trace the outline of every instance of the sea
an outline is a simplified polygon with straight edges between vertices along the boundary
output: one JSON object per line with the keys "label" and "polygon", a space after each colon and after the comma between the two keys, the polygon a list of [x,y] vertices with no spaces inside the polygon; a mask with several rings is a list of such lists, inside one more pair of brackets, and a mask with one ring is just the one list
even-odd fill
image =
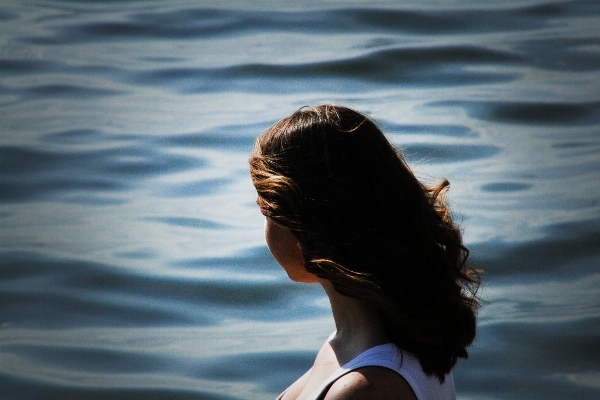
{"label": "sea", "polygon": [[346,105],[370,115],[405,156],[421,181],[450,180],[449,202],[471,252],[470,265],[484,271],[477,337],[466,360],[460,359],[453,373],[459,400],[600,399],[600,0],[545,0],[201,1],[181,0],[114,1],[2,0],[0,4],[0,400],[35,399],[195,400],[273,399],[310,367],[319,347],[335,328],[322,287],[291,282],[270,255],[264,240],[263,223],[247,168],[254,139],[269,126],[302,106],[329,103]]}

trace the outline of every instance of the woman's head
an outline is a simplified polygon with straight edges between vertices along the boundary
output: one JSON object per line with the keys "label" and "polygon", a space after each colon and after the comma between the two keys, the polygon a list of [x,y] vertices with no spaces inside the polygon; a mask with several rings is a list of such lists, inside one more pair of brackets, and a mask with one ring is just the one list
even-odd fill
{"label": "woman's head", "polygon": [[[259,197],[262,213],[291,231],[301,245],[305,268],[310,273],[329,281],[339,293],[371,302],[379,311],[390,334],[401,347],[416,354],[427,372],[441,376],[453,366],[457,357],[466,357],[465,348],[475,336],[475,310],[478,304],[473,295],[477,282],[465,262],[469,252],[462,244],[459,228],[452,222],[442,194],[448,181],[433,188],[425,187],[416,179],[400,154],[389,142],[372,120],[356,111],[341,106],[323,105],[303,108],[273,126],[257,139],[250,161],[251,175]],[[444,337],[448,328],[457,331],[456,339]],[[442,353],[445,361],[437,360]]]}

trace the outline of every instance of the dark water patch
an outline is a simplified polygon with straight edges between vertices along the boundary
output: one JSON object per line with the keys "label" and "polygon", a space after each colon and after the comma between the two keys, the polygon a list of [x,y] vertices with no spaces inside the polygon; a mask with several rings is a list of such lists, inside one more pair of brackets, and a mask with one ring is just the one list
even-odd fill
{"label": "dark water patch", "polygon": [[[533,241],[516,244],[511,244],[503,242],[494,242],[478,244],[469,247],[472,251],[471,264],[478,269],[483,269],[489,277],[506,276],[523,276],[531,274],[551,274],[556,278],[562,277],[576,278],[597,270],[597,263],[600,258],[600,221],[596,220],[582,222],[554,225],[546,229],[546,237]],[[587,269],[576,262],[584,259],[597,260],[588,264]]]}
{"label": "dark water patch", "polygon": [[100,172],[106,173],[97,175],[120,176],[135,175],[140,177],[156,175],[162,173],[183,171],[192,167],[196,168],[205,166],[204,161],[193,157],[169,154],[145,145],[137,145],[110,149],[77,151],[58,151],[34,149],[24,147],[10,146],[0,147],[0,169],[2,173],[13,177],[30,173],[37,173],[41,175],[48,175],[48,171],[68,171],[72,175],[90,175]]}
{"label": "dark water patch", "polygon": [[155,39],[193,39],[203,37],[221,36],[258,27],[252,23],[252,16],[257,14],[253,12],[247,12],[206,9],[198,9],[179,9],[174,11],[130,14],[126,19],[118,21],[99,21],[61,26],[56,26],[52,28],[53,35],[27,37],[22,39],[25,43],[50,44],[70,44],[74,43],[118,40],[125,41]]}
{"label": "dark water patch", "polygon": [[480,135],[467,126],[459,125],[446,125],[426,124],[422,125],[404,124],[394,124],[387,122],[383,122],[382,125],[384,128],[385,132],[397,134],[424,135],[437,135],[451,137],[459,137],[472,138],[477,137]]}
{"label": "dark water patch", "polygon": [[109,300],[101,294],[83,290],[77,292],[66,290],[57,285],[44,288],[40,287],[45,280],[41,279],[34,279],[24,282],[29,288],[8,289],[0,287],[0,299],[3,305],[0,315],[0,323],[9,323],[11,327],[39,328],[50,329],[63,329],[73,327],[100,326],[105,327],[127,327],[207,325],[215,321],[203,315],[192,315],[180,312],[173,307],[169,308],[164,305],[159,307],[151,304],[151,299],[147,299],[148,305],[139,300],[136,304],[128,304],[126,288],[120,296],[113,292],[114,299]]}
{"label": "dark water patch", "polygon": [[31,73],[35,73],[43,71],[54,70],[56,63],[48,61],[42,60],[20,59],[0,59],[0,71],[4,76],[12,74],[15,75],[19,75]]}
{"label": "dark water patch", "polygon": [[515,49],[519,53],[527,56],[531,61],[531,65],[541,69],[565,71],[595,71],[600,70],[600,51],[597,50],[600,45],[600,37],[595,36],[584,38],[561,38],[545,39],[519,42]]}
{"label": "dark water patch", "polygon": [[592,146],[596,146],[599,144],[592,142],[582,141],[580,142],[568,141],[566,142],[554,143],[550,146],[553,148],[560,149],[569,149],[588,148]]}
{"label": "dark water patch", "polygon": [[427,144],[417,144],[404,146],[402,151],[410,163],[424,162],[431,163],[443,163],[467,161],[491,157],[499,153],[501,149],[495,146],[473,145],[449,145]]}
{"label": "dark water patch", "polygon": [[227,229],[230,227],[227,225],[204,219],[197,218],[181,217],[162,217],[158,218],[146,218],[146,220],[159,222],[171,225],[190,228],[219,230],[223,229]]}
{"label": "dark water patch", "polygon": [[[598,366],[600,359],[600,318],[596,317],[576,321],[564,322],[529,323],[525,321],[521,323],[508,323],[487,325],[481,328],[483,335],[492,339],[490,349],[482,349],[478,351],[493,351],[508,362],[512,359],[519,359],[520,363],[514,363],[522,368],[535,368],[540,375],[550,372],[559,370],[577,371],[588,371]],[[489,366],[495,364],[491,358],[486,357]],[[512,348],[513,352],[507,352]]]}
{"label": "dark water patch", "polygon": [[138,58],[139,60],[144,61],[160,63],[166,63],[179,62],[186,61],[186,59],[185,58],[175,57],[159,56],[155,56],[157,57],[142,57]]}
{"label": "dark water patch", "polygon": [[[39,254],[26,252],[5,252],[0,259],[0,282],[4,282],[10,280],[17,280],[41,276],[47,276],[50,274],[59,272],[69,268],[74,268],[80,263],[73,263],[44,256]],[[95,268],[106,268],[99,265]]]}
{"label": "dark water patch", "polygon": [[206,313],[216,306],[222,316],[226,313],[244,315],[248,310],[263,311],[266,316],[271,313],[270,305],[290,303],[300,292],[307,290],[301,285],[295,285],[290,282],[228,280],[200,280],[136,274],[122,268],[82,261],[58,260],[27,254],[5,254],[0,261],[0,296],[3,302],[1,318],[15,325],[71,326],[99,324],[109,326],[119,325],[128,326],[149,326],[170,324],[183,325],[207,323]]}
{"label": "dark water patch", "polygon": [[7,21],[17,19],[19,18],[19,14],[13,11],[6,8],[0,8],[0,21]]}
{"label": "dark water patch", "polygon": [[585,373],[592,371],[596,372],[600,361],[600,318],[594,318],[569,322],[531,323],[527,322],[484,325],[479,328],[479,343],[487,343],[484,347],[477,346],[471,349],[469,360],[459,365],[454,374],[458,390],[461,394],[486,397],[492,392],[497,399],[508,399],[597,399],[600,394],[600,389],[576,385],[565,378],[561,379],[555,374]]}
{"label": "dark water patch", "polygon": [[[55,194],[76,191],[112,192],[125,190],[127,187],[117,182],[80,179],[57,179],[53,182],[47,182],[40,179],[30,182],[24,182],[18,179],[6,179],[2,178],[0,182],[0,202],[11,203],[40,200],[56,200]],[[82,203],[86,201],[93,202],[98,200],[92,200],[80,199]],[[78,202],[76,198],[73,201]]]}
{"label": "dark water patch", "polygon": [[[151,81],[170,83],[174,80],[191,79],[195,80],[204,75],[212,79],[250,78],[261,79],[278,78],[299,79],[306,76],[313,79],[334,77],[338,79],[348,78],[385,83],[408,83],[426,77],[430,78],[430,84],[443,81],[449,85],[463,83],[466,79],[456,81],[455,77],[462,75],[468,79],[469,72],[462,73],[456,69],[452,70],[447,69],[446,65],[463,66],[470,63],[479,65],[487,63],[512,63],[520,61],[518,57],[506,53],[470,47],[442,47],[444,48],[396,49],[379,51],[355,58],[305,64],[284,65],[252,64],[232,67],[215,70],[187,68],[183,69],[171,69],[151,72],[150,76],[144,75],[141,79],[146,82]],[[501,75],[489,74],[491,80]]]}
{"label": "dark water patch", "polygon": [[[161,388],[143,388],[139,389],[121,388],[99,388],[92,386],[77,385],[73,386],[61,385],[30,379],[21,379],[0,374],[0,385],[2,392],[3,400],[38,400],[42,399],[79,400],[83,399],[90,400],[174,400],[241,400],[237,398],[198,391]],[[158,386],[155,381],[147,386]]]}
{"label": "dark water patch", "polygon": [[[219,357],[215,359],[201,360],[197,363],[195,375],[199,377],[223,381],[233,380],[238,381],[249,381],[260,384],[265,391],[274,392],[282,392],[288,385],[306,372],[313,365],[315,352],[289,352],[282,352],[247,354]],[[260,366],[259,371],[255,366]]]}
{"label": "dark water patch", "polygon": [[52,143],[63,144],[97,144],[106,142],[108,139],[108,135],[101,131],[96,129],[76,129],[74,130],[70,130],[45,134],[42,136],[42,140]]}
{"label": "dark water patch", "polygon": [[[140,85],[153,85],[164,86],[184,94],[229,90],[278,91],[296,82],[295,88],[300,91],[313,90],[317,87],[328,87],[340,89],[339,84],[344,83],[345,91],[353,88],[347,81],[360,81],[376,84],[439,86],[452,86],[505,81],[516,79],[516,75],[504,72],[477,72],[467,68],[471,66],[510,64],[517,64],[521,62],[520,56],[509,53],[481,48],[464,46],[408,49],[407,48],[376,51],[358,57],[302,64],[249,64],[217,69],[203,68],[170,68],[133,73],[128,79]],[[273,81],[278,84],[265,85],[265,80]],[[303,80],[308,80],[307,84],[299,85]]]}
{"label": "dark water patch", "polygon": [[157,253],[155,251],[151,250],[138,250],[140,251],[122,252],[115,253],[115,256],[123,258],[132,259],[151,259],[157,257]]}
{"label": "dark water patch", "polygon": [[533,104],[529,103],[504,103],[496,104],[490,107],[490,112],[487,116],[489,119],[502,122],[513,123],[555,124],[560,123],[579,123],[587,121],[592,122],[597,122],[600,115],[600,102],[582,103],[577,104],[567,103]]}
{"label": "dark water patch", "polygon": [[162,174],[176,172],[206,166],[205,161],[194,157],[171,154],[147,145],[140,145],[98,150],[72,151],[53,151],[14,146],[0,146],[0,189],[0,201],[10,202],[34,200],[54,195],[68,193],[74,190],[101,192],[122,190],[136,186],[141,180]]}
{"label": "dark water patch", "polygon": [[115,198],[97,197],[81,195],[66,195],[65,197],[61,197],[60,201],[63,203],[69,203],[82,205],[94,207],[95,206],[116,206],[125,204],[130,202],[130,199],[120,198]]}
{"label": "dark water patch", "polygon": [[547,125],[581,125],[594,124],[600,122],[600,102],[587,102],[573,103],[553,102],[543,103],[490,101],[484,102],[476,101],[445,101],[429,103],[429,106],[459,107],[465,109],[471,117],[503,123],[527,124],[540,126]]}
{"label": "dark water patch", "polygon": [[[4,254],[0,261],[0,296],[3,306],[0,315],[2,322],[9,322],[14,326],[50,327],[87,326],[136,326],[186,324],[206,324],[208,320],[204,316],[178,312],[174,305],[169,308],[167,304],[158,304],[149,298],[143,299],[135,296],[135,287],[144,281],[127,276],[121,269],[100,264],[81,261],[57,260],[36,255],[16,254]],[[72,281],[92,281],[99,280],[107,282],[103,287],[96,287],[73,284]]]}
{"label": "dark water patch", "polygon": [[180,147],[232,149],[243,151],[248,153],[252,150],[255,138],[271,124],[254,123],[252,124],[242,124],[224,125],[200,132],[188,134],[175,134],[164,136],[154,139],[155,143],[171,147]]}
{"label": "dark water patch", "polygon": [[55,84],[53,85],[41,85],[17,90],[13,90],[14,93],[23,95],[27,98],[32,99],[49,98],[72,99],[90,99],[109,96],[115,96],[128,93],[120,90],[113,90],[88,87],[64,84]]}
{"label": "dark water patch", "polygon": [[139,373],[160,371],[164,361],[163,357],[149,355],[138,352],[117,351],[115,350],[54,346],[30,345],[9,345],[1,347],[3,354],[17,354],[33,363],[51,365],[55,368],[64,369],[73,369],[79,372],[85,372],[134,373]]}
{"label": "dark water patch", "polygon": [[[7,76],[29,76],[33,79],[26,82],[37,82],[42,79],[44,75],[48,75],[68,77],[88,77],[95,81],[101,76],[116,80],[123,72],[123,68],[94,64],[77,64],[66,62],[41,59],[0,58],[0,74]],[[68,84],[53,84],[43,85],[39,84],[28,87],[22,86],[18,89],[11,87],[6,87],[2,90],[7,94],[22,95],[27,99],[37,96],[42,97],[55,97],[64,95],[68,97],[79,97],[89,94],[92,98],[124,94],[128,92],[121,90],[108,90],[103,88],[79,86]]]}
{"label": "dark water patch", "polygon": [[496,182],[487,184],[481,186],[481,191],[494,192],[513,192],[522,191],[530,189],[534,185],[525,183],[513,182]]}
{"label": "dark water patch", "polygon": [[178,356],[163,355],[159,356],[119,350],[97,349],[85,347],[68,346],[18,345],[6,345],[1,347],[3,354],[13,354],[29,363],[40,365],[48,365],[61,370],[73,370],[79,373],[101,373],[120,374],[164,373],[185,371],[185,375],[194,378],[228,382],[249,382],[260,385],[264,391],[282,391],[288,383],[292,381],[309,369],[314,359],[314,352],[307,351],[252,353],[205,358],[189,358]]}
{"label": "dark water patch", "polygon": [[[600,141],[592,142],[594,141],[565,141],[567,142],[552,143],[551,148],[559,150],[558,157],[584,157],[590,155],[596,156],[596,160],[600,161],[600,157],[597,155],[600,154]],[[590,164],[590,168],[591,166],[594,164]]]}
{"label": "dark water patch", "polygon": [[[35,254],[17,253],[5,253],[0,260],[0,301],[3,306],[0,312],[0,321],[9,323],[13,326],[63,328],[77,326],[154,326],[177,325],[205,325],[211,320],[200,312],[192,313],[169,301],[170,297],[168,285],[157,291],[165,290],[157,299],[163,298],[161,302],[150,296],[144,296],[145,290],[139,286],[147,283],[148,278],[139,277],[121,268],[91,262],[54,259]],[[157,292],[155,286],[150,292]]]}
{"label": "dark water patch", "polygon": [[357,48],[362,49],[373,49],[391,47],[397,44],[396,40],[395,40],[391,38],[385,38],[378,37],[365,41],[365,43],[364,44],[360,44]]}
{"label": "dark water patch", "polygon": [[494,31],[528,30],[538,28],[547,24],[547,18],[564,15],[567,10],[564,6],[556,4],[543,4],[535,6],[517,7],[511,9],[447,10],[437,10],[433,11],[423,10],[404,10],[366,9],[348,10],[342,14],[347,22],[347,29],[378,31],[387,31],[421,33],[452,33],[461,32],[480,33]]}
{"label": "dark water patch", "polygon": [[495,9],[427,10],[404,10],[381,8],[342,8],[323,10],[291,11],[225,10],[205,8],[190,8],[161,12],[133,13],[117,21],[109,20],[72,24],[65,26],[50,26],[46,36],[31,36],[21,39],[26,43],[49,44],[63,44],[104,41],[129,41],[155,39],[193,39],[239,35],[250,32],[278,31],[323,34],[335,32],[344,33],[364,33],[362,32],[432,34],[467,32],[474,33],[532,30],[548,26],[552,19],[571,16],[582,12],[577,2],[559,4],[555,3]]}
{"label": "dark water patch", "polygon": [[247,308],[262,306],[272,302],[282,300],[287,296],[282,289],[286,288],[291,285],[286,283],[260,282],[253,283],[241,281],[236,282],[226,281],[199,281],[169,278],[129,276],[104,274],[102,275],[72,276],[67,278],[64,287],[93,290],[116,293],[120,290],[126,290],[128,294],[144,297],[153,301],[162,299],[167,301],[174,300],[199,304],[216,304]]}
{"label": "dark water patch", "polygon": [[2,146],[0,149],[0,170],[3,174],[14,175],[34,171],[45,170],[53,165],[58,164],[63,157],[58,153],[47,152],[20,147],[12,146]]}
{"label": "dark water patch", "polygon": [[227,178],[216,178],[214,179],[209,179],[183,183],[168,185],[159,190],[160,195],[173,198],[190,197],[197,197],[215,194],[225,189],[225,186],[233,182],[232,180]]}

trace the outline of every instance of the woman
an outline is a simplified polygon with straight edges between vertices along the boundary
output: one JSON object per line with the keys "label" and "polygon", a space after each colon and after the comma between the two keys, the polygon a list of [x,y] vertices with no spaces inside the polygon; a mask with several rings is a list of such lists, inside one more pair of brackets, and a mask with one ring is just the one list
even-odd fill
{"label": "woman", "polygon": [[467,358],[467,348],[475,337],[476,310],[480,306],[475,296],[480,276],[465,263],[469,252],[462,243],[460,231],[451,219],[444,197],[447,181],[429,189],[416,179],[401,156],[369,118],[353,110],[341,106],[324,105],[303,108],[275,124],[257,139],[250,160],[251,175],[258,194],[257,202],[266,219],[265,234],[268,246],[274,257],[293,281],[321,284],[330,299],[336,330],[320,350],[311,369],[287,389],[279,398],[283,400],[298,399],[354,400],[359,399],[451,399],[456,398],[451,370],[459,357]]}

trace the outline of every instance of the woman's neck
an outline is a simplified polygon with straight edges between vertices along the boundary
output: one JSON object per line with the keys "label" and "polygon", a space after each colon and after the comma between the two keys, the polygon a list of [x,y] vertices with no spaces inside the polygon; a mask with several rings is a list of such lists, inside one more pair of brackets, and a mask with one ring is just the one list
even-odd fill
{"label": "woman's neck", "polygon": [[329,298],[336,327],[336,332],[333,338],[329,342],[339,360],[343,363],[349,361],[364,351],[380,344],[388,343],[391,341],[389,336],[384,329],[377,311],[364,300],[354,298],[342,295],[337,292],[329,281],[322,281],[321,283],[325,290]]}

